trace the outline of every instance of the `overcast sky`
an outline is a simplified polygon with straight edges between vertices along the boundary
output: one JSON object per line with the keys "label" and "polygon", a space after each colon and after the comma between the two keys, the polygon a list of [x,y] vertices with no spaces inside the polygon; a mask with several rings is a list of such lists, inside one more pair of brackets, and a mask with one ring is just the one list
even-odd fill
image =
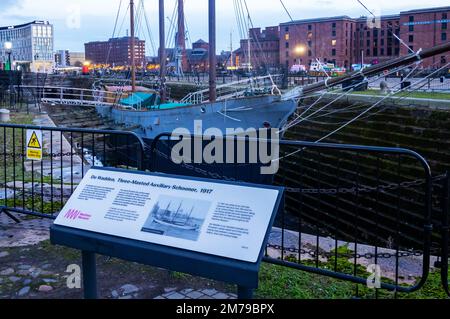
{"label": "overcast sky", "polygon": [[[84,42],[108,39],[112,35],[116,16],[121,0],[11,0],[0,0],[0,25],[5,26],[25,23],[34,20],[47,20],[54,24],[55,30],[55,49],[68,49],[72,51],[84,51]],[[352,17],[367,15],[367,11],[355,0],[311,0],[307,1],[297,0],[283,0],[294,19],[300,19],[339,15],[348,15]],[[217,13],[218,51],[229,49],[230,45],[230,33],[233,32],[234,49],[238,46],[240,36],[233,4],[234,0],[217,0]],[[248,7],[255,27],[277,25],[282,22],[290,21],[279,0],[247,0]],[[385,14],[394,14],[402,11],[427,7],[449,6],[449,0],[365,0],[363,1],[371,10]],[[199,38],[207,40],[208,36],[207,29],[207,0],[185,0],[186,17],[190,39],[195,42]],[[150,28],[154,41],[158,42],[158,0],[134,0],[144,2],[148,19],[150,20]],[[124,22],[120,35],[126,34],[128,20],[124,20],[129,0],[123,0],[119,26]],[[153,49],[150,43],[148,33],[142,30],[138,35],[147,40],[147,54],[153,54]],[[176,0],[165,0],[167,18],[171,16]],[[171,22],[166,19],[167,30]]]}

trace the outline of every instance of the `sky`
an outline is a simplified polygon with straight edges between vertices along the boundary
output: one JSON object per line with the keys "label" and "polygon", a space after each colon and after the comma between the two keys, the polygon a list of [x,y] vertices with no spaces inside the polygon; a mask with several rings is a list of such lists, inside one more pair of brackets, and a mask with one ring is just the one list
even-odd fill
{"label": "sky", "polygon": [[[55,50],[84,51],[84,43],[89,41],[108,40],[113,34],[115,21],[119,6],[122,1],[122,8],[116,35],[125,36],[128,28],[127,11],[128,0],[0,0],[0,26],[7,26],[25,23],[35,20],[44,20],[49,21],[54,25],[55,33]],[[283,0],[294,20],[329,16],[346,15],[353,17],[358,17],[369,13],[355,0]],[[240,35],[233,4],[235,0],[217,0],[217,46],[218,52],[230,49],[231,45],[230,35],[233,35],[233,49],[238,48]],[[279,0],[246,0],[252,21],[255,27],[273,26],[291,20],[283,8]],[[186,19],[188,28],[188,38],[194,42],[199,39],[208,40],[208,0],[185,0]],[[449,0],[363,0],[366,6],[378,15],[393,14],[408,10],[449,5]],[[155,45],[153,45],[144,23],[138,35],[147,41],[147,55],[154,55],[154,51],[158,46],[158,0],[135,0],[138,4],[143,1],[149,23],[151,36]],[[166,31],[171,26],[170,18],[174,9],[176,0],[165,0]]]}

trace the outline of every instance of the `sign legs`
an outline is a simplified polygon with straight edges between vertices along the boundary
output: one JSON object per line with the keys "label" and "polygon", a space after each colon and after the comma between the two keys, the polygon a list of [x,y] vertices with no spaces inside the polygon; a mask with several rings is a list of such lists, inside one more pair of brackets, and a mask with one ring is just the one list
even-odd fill
{"label": "sign legs", "polygon": [[253,295],[254,291],[253,289],[241,286],[238,286],[238,300],[248,300],[253,299]]}
{"label": "sign legs", "polygon": [[82,250],[82,264],[83,276],[84,298],[87,299],[98,299],[97,292],[97,287],[96,264],[96,257],[95,253],[87,252]]}

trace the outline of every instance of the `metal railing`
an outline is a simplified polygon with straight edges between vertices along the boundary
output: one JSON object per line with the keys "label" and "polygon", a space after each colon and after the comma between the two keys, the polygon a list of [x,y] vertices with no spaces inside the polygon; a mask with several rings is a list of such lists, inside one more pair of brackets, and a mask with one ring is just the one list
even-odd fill
{"label": "metal railing", "polygon": [[[12,212],[46,218],[54,218],[67,201],[87,171],[94,166],[100,166],[119,167],[140,170],[145,169],[144,158],[144,143],[138,136],[131,132],[47,127],[41,127],[25,125],[0,124],[0,211],[11,215]],[[27,130],[37,130],[42,132],[43,138],[43,156],[42,161],[27,160],[26,150],[27,146]]]}
{"label": "metal railing", "polygon": [[449,277],[449,258],[450,260],[449,248],[450,240],[449,242],[450,232],[450,173],[447,173],[443,183],[442,210],[442,225],[441,229],[442,235],[442,243],[441,247],[442,251],[441,258],[441,276],[442,282],[444,289],[450,298]]}
{"label": "metal railing", "polygon": [[[430,269],[430,260],[438,258],[438,252],[432,256],[432,177],[430,167],[425,159],[417,153],[406,149],[311,143],[298,141],[280,141],[280,169],[276,175],[268,176],[258,175],[261,164],[225,164],[188,163],[176,164],[171,159],[171,148],[177,141],[172,139],[170,134],[163,134],[155,138],[151,147],[151,170],[172,174],[186,175],[234,181],[272,183],[286,187],[286,206],[283,214],[278,217],[267,250],[266,262],[352,282],[356,284],[366,285],[371,275],[368,266],[381,267],[379,288],[394,292],[395,297],[400,292],[409,293],[419,290],[426,282]],[[378,297],[381,292],[377,289],[373,292]],[[358,294],[368,294],[362,288]],[[412,270],[408,266],[411,262],[415,265]]]}

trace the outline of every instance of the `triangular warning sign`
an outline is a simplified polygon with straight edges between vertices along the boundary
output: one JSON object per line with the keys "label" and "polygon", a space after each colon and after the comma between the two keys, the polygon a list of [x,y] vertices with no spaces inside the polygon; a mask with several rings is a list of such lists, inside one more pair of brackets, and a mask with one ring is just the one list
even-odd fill
{"label": "triangular warning sign", "polygon": [[41,145],[37,135],[36,132],[33,131],[33,133],[28,143],[28,148],[30,148],[41,149]]}

